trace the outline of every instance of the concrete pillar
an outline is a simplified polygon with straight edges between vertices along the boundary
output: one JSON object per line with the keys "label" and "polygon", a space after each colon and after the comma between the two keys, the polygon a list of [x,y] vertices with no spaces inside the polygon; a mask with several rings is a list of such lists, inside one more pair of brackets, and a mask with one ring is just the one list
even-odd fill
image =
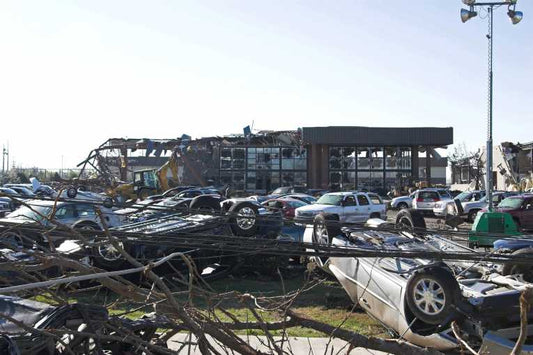
{"label": "concrete pillar", "polygon": [[317,152],[317,148],[315,144],[311,144],[311,145],[307,147],[308,156],[307,157],[307,175],[308,187],[311,188],[316,188],[317,186],[317,171],[316,166]]}
{"label": "concrete pillar", "polygon": [[413,180],[418,180],[419,178],[419,161],[418,146],[412,146],[411,149],[411,169],[412,169],[411,173]]}
{"label": "concrete pillar", "polygon": [[321,152],[320,169],[320,188],[327,189],[329,186],[329,146],[327,145],[321,145],[320,148]]}
{"label": "concrete pillar", "polygon": [[426,178],[427,186],[430,187],[431,187],[431,150],[432,148],[430,146],[426,146]]}

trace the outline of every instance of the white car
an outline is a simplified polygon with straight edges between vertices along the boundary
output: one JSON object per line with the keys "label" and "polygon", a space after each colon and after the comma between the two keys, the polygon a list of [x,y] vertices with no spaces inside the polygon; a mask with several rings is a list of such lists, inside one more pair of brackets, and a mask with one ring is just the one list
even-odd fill
{"label": "white car", "polygon": [[[473,222],[477,215],[477,213],[488,206],[487,200],[485,195],[485,191],[472,191],[473,198],[460,198],[463,193],[460,194],[456,197],[461,203],[463,211],[461,214],[462,216],[466,216],[469,222]],[[441,217],[445,217],[447,209],[447,205],[455,202],[451,201],[444,201],[437,204],[433,211],[436,216]],[[493,205],[496,206],[504,199],[507,197],[518,193],[514,192],[495,191],[493,194]],[[479,193],[481,193],[483,197],[479,198]]]}
{"label": "white car", "polygon": [[370,218],[379,218],[386,219],[386,207],[379,195],[373,193],[357,192],[337,192],[333,193],[328,193],[319,198],[316,203],[309,205],[300,207],[295,210],[295,221],[302,223],[312,223],[315,216],[321,213],[325,213],[336,216],[341,223],[361,223],[365,222]]}
{"label": "white car", "polygon": [[453,203],[453,200],[458,200],[462,205],[464,210],[467,203],[473,202],[477,202],[485,196],[485,191],[481,190],[475,190],[473,191],[466,191],[462,192],[458,195],[451,201],[447,200],[441,201],[436,203],[433,209],[433,213],[438,217],[445,217],[447,213],[447,205]]}
{"label": "white car", "polygon": [[432,212],[436,204],[441,201],[452,201],[452,198],[447,189],[428,188],[418,190],[414,193],[412,205],[412,208],[425,212]]}

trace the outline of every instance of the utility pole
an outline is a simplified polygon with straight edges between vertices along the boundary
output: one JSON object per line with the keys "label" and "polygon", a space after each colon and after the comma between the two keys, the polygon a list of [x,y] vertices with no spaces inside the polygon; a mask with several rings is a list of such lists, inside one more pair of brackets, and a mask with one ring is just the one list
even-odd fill
{"label": "utility pole", "polygon": [[515,7],[518,0],[511,0],[491,2],[483,2],[477,3],[476,0],[461,0],[464,4],[469,6],[469,9],[461,9],[460,13],[462,22],[464,23],[477,15],[476,8],[487,8],[488,16],[488,32],[486,36],[488,40],[488,106],[487,129],[486,156],[486,192],[489,212],[493,212],[493,202],[492,198],[493,188],[493,179],[492,175],[493,165],[493,101],[493,15],[494,9],[503,6],[507,6],[508,10],[507,14],[511,20],[512,24],[516,25],[522,20],[523,14],[521,11],[516,11]]}

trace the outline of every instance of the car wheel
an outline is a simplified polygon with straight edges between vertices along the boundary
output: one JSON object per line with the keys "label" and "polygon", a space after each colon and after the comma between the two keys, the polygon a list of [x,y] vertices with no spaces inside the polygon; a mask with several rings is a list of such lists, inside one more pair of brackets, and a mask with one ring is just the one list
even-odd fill
{"label": "car wheel", "polygon": [[16,251],[16,250],[20,250],[24,248],[24,243],[22,237],[16,233],[10,232],[6,232],[0,236],[0,247],[3,248],[7,248]]}
{"label": "car wheel", "polygon": [[397,205],[398,209],[402,210],[403,209],[407,209],[409,207],[407,203],[403,202],[401,202]]}
{"label": "car wheel", "polygon": [[101,230],[101,229],[96,223],[86,222],[80,222],[82,223],[74,224],[72,228],[76,230],[90,230],[94,231],[97,230]]}
{"label": "car wheel", "polygon": [[253,203],[245,201],[234,204],[228,211],[230,216],[229,221],[231,229],[234,234],[239,236],[243,236],[247,237],[255,235],[258,229],[258,219],[257,221],[259,207]]}
{"label": "car wheel", "polygon": [[77,195],[77,190],[76,188],[71,186],[71,187],[68,188],[66,192],[67,193],[67,197],[71,198],[75,198]]}
{"label": "car wheel", "polygon": [[193,198],[189,206],[189,211],[193,212],[200,213],[204,212],[205,213],[214,215],[220,213],[221,208],[220,203],[220,199],[210,196],[204,195],[206,196],[198,196]]}
{"label": "car wheel", "polygon": [[[505,275],[512,275],[521,274],[524,281],[529,282],[529,283],[533,282],[533,264],[525,264],[507,263],[503,265],[502,274]],[[525,249],[520,249],[513,252],[512,255],[516,255],[533,259],[533,248],[523,248]]]}
{"label": "car wheel", "polygon": [[446,270],[438,268],[432,268],[417,272],[408,280],[406,288],[406,301],[409,309],[416,318],[428,324],[437,325],[449,320],[453,310],[453,305],[457,301],[459,293],[459,287],[454,277]]}
{"label": "car wheel", "polygon": [[[120,252],[118,248],[117,248],[105,238],[98,238],[94,241],[96,245],[93,248],[93,257],[94,265],[100,268],[107,270],[119,270],[125,267],[129,264],[124,258]],[[119,247],[123,249],[125,248],[124,245],[121,241],[117,241]]]}
{"label": "car wheel", "polygon": [[423,216],[421,212],[413,209],[404,209],[399,212],[396,217],[396,228],[403,230],[407,230],[413,232],[419,231],[422,232],[426,230],[426,224]]}
{"label": "car wheel", "polygon": [[105,208],[112,208],[113,206],[113,199],[109,197],[108,197],[104,199],[102,203]]}
{"label": "car wheel", "polygon": [[[332,239],[336,236],[342,233],[341,230],[338,216],[336,215],[324,214],[322,213],[315,216],[313,223],[313,231],[312,238],[313,244],[320,246],[327,246],[331,245]],[[318,262],[320,267],[324,266],[328,259],[328,257],[319,256],[315,257]],[[316,249],[317,252],[324,252],[319,249]]]}
{"label": "car wheel", "polygon": [[471,210],[468,215],[468,221],[472,223],[474,222],[480,210],[478,209],[474,209],[476,210]]}

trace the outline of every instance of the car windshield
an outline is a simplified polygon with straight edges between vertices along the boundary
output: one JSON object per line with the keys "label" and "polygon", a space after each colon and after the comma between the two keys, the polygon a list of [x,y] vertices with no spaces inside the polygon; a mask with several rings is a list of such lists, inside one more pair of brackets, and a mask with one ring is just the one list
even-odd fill
{"label": "car windshield", "polygon": [[53,207],[49,206],[45,206],[32,205],[28,206],[22,206],[8,215],[8,218],[18,218],[25,219],[33,221],[41,222],[45,220],[47,216],[51,213]]}
{"label": "car windshield", "polygon": [[326,194],[319,198],[317,202],[316,201],[317,204],[330,205],[340,205],[340,203],[343,197],[342,195],[330,195]]}
{"label": "car windshield", "polygon": [[302,196],[304,197],[299,197],[299,199],[304,201],[308,204],[310,204],[316,201],[316,198],[309,196]]}
{"label": "car windshield", "polygon": [[439,196],[446,197],[451,197],[448,190],[440,189],[442,190],[438,190],[438,193],[441,195]]}
{"label": "car windshield", "polygon": [[276,189],[270,194],[282,194],[287,192],[288,190],[288,188],[286,187],[280,187]]}
{"label": "car windshield", "polygon": [[465,202],[470,200],[472,196],[473,195],[469,192],[461,192],[460,194],[455,197],[455,199],[457,199],[462,202]]}
{"label": "car windshield", "polygon": [[510,208],[515,209],[519,208],[522,204],[522,199],[518,198],[506,198],[497,206],[500,208]]}
{"label": "car windshield", "polygon": [[293,201],[287,201],[287,204],[292,208],[296,208],[301,207],[307,205],[306,203],[301,201],[295,200]]}

